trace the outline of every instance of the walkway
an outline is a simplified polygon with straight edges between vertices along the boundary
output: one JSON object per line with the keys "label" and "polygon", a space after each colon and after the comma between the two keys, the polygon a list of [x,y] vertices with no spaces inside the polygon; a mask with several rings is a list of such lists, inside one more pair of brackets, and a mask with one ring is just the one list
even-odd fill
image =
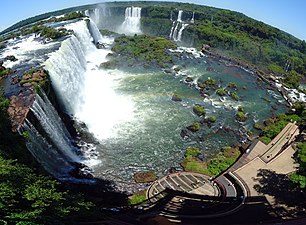
{"label": "walkway", "polygon": [[147,192],[148,204],[142,209],[146,209],[148,213],[153,212],[159,215],[174,219],[191,218],[195,219],[214,218],[232,214],[237,211],[243,206],[248,204],[248,199],[250,199],[250,204],[254,204],[255,200],[266,204],[267,200],[272,207],[275,201],[271,196],[267,196],[257,191],[255,187],[260,184],[258,181],[258,175],[262,169],[267,170],[274,171],[278,174],[287,174],[295,170],[294,162],[293,158],[294,150],[291,145],[299,131],[295,123],[290,123],[267,145],[258,140],[254,142],[235,164],[219,177],[212,179],[205,175],[196,173],[184,172],[172,173],[152,183]]}

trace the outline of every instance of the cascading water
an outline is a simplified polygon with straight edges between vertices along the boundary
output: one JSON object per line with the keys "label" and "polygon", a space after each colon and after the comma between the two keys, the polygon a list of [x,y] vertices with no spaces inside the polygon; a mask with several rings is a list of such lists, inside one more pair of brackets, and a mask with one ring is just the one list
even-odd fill
{"label": "cascading water", "polygon": [[99,30],[93,21],[90,18],[89,25],[90,32],[94,40],[95,45],[96,44],[100,42],[102,42],[103,37],[102,36]]}
{"label": "cascading water", "polygon": [[67,174],[74,168],[60,152],[53,145],[48,142],[44,136],[40,134],[33,124],[30,121],[26,120],[23,125],[22,129],[25,130],[28,134],[29,139],[26,145],[29,150],[33,156],[43,167],[47,171],[54,176],[58,178],[68,177],[71,175]]}
{"label": "cascading water", "polygon": [[45,67],[49,72],[51,80],[64,110],[68,114],[74,115],[81,110],[84,103],[84,85],[86,66],[87,64],[85,56],[88,52],[95,50],[95,47],[91,41],[92,38],[90,34],[85,21],[81,21],[74,24],[69,25],[69,29],[74,29],[75,34],[68,39],[63,42],[59,50],[51,55],[51,56],[45,63]]}
{"label": "cascading water", "polygon": [[188,25],[187,23],[183,23],[182,18],[183,11],[181,10],[179,10],[178,15],[178,17],[176,21],[173,21],[173,22],[170,33],[169,38],[175,41],[180,42],[181,40],[183,31]]}
{"label": "cascading water", "polygon": [[182,17],[183,11],[181,10],[179,10],[178,15],[177,21],[180,22],[182,22]]}
{"label": "cascading water", "polygon": [[37,94],[34,102],[30,109],[36,118],[40,125],[38,130],[28,119],[23,125],[22,130],[27,131],[29,138],[27,145],[28,148],[32,154],[37,160],[49,173],[58,178],[65,178],[70,177],[69,172],[74,169],[73,163],[82,161],[82,157],[78,155],[78,149],[73,146],[71,137],[56,111],[43,90],[40,90],[41,97]]}
{"label": "cascading water", "polygon": [[194,15],[195,17],[195,13],[194,11],[191,19],[190,22],[191,23],[193,24],[195,22]]}
{"label": "cascading water", "polygon": [[74,162],[81,160],[77,154],[77,149],[72,145],[71,141],[72,139],[65,126],[51,103],[47,97],[41,89],[42,98],[38,95],[36,95],[36,99],[31,108],[31,110],[40,123],[45,132],[48,136],[52,142],[55,147],[60,150],[60,152],[68,159],[66,160]]}
{"label": "cascading water", "polygon": [[133,7],[127,7],[125,11],[125,19],[121,26],[119,27],[118,32],[119,33],[123,33],[129,35],[137,34],[141,34],[141,21],[140,23],[141,17],[141,8],[139,7],[135,7],[131,6]]}

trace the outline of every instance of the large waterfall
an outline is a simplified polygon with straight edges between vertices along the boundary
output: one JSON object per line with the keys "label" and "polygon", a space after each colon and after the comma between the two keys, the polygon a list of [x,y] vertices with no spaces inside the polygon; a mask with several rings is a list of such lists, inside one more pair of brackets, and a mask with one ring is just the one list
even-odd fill
{"label": "large waterfall", "polygon": [[[105,138],[111,135],[111,129],[117,122],[128,119],[133,107],[132,103],[128,99],[121,97],[113,91],[114,81],[114,76],[110,76],[109,71],[99,69],[99,65],[103,62],[107,61],[106,56],[112,51],[109,49],[97,49],[93,43],[91,34],[85,21],[80,21],[66,27],[74,31],[74,35],[70,38],[64,41],[58,51],[53,53],[49,59],[45,63],[45,67],[49,72],[53,85],[66,113],[72,115],[78,120],[85,123],[90,131],[98,138]],[[110,44],[114,41],[112,38],[101,37],[103,43]],[[95,23],[91,23],[91,30],[96,30]],[[117,76],[121,76],[122,72],[115,71]],[[122,110],[124,110],[125,114],[121,114]]]}
{"label": "large waterfall", "polygon": [[121,26],[119,27],[118,31],[119,33],[123,33],[129,35],[138,34],[142,33],[141,30],[141,21],[140,23],[141,17],[141,8],[139,7],[135,7],[131,6],[133,7],[127,7],[125,11],[125,19]]}
{"label": "large waterfall", "polygon": [[75,167],[70,163],[79,162],[83,159],[78,153],[78,149],[71,143],[72,139],[65,126],[51,103],[43,91],[44,90],[40,90],[41,96],[37,94],[34,102],[31,108],[31,110],[40,124],[39,130],[28,120],[26,120],[22,128],[26,130],[29,136],[29,141],[26,145],[32,154],[43,166],[47,171],[56,177],[61,178],[70,176],[68,173]]}
{"label": "large waterfall", "polygon": [[[178,17],[176,21],[173,21],[170,33],[169,38],[175,41],[180,42],[182,38],[182,34],[184,29],[188,26],[188,24],[183,22],[182,19],[183,10],[179,10],[178,15]],[[171,16],[170,20],[172,20],[172,13]]]}

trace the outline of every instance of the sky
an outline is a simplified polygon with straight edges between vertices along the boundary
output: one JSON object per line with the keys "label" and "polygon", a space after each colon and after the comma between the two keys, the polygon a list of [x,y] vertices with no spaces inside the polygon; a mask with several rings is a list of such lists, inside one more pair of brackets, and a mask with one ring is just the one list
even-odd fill
{"label": "sky", "polygon": [[[186,0],[181,0],[178,2],[186,2],[226,9],[241,12],[250,17],[276,27],[289,33],[302,40],[306,40],[306,0]],[[70,7],[103,2],[107,2],[104,0],[1,0],[0,9],[0,31],[1,31],[21,20],[44,13]]]}

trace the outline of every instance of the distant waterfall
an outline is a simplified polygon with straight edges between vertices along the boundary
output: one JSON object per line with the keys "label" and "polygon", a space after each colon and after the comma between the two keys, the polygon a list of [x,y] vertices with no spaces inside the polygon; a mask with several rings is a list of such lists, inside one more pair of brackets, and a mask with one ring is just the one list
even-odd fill
{"label": "distant waterfall", "polygon": [[194,11],[191,19],[190,22],[191,23],[193,24],[195,22],[194,15],[195,17],[195,13]]}
{"label": "distant waterfall", "polygon": [[141,8],[139,7],[132,7],[134,6],[126,8],[125,13],[125,19],[121,26],[120,26],[118,31],[119,33],[123,33],[129,35],[138,34],[142,33],[141,30],[141,21],[140,23],[141,15]]}
{"label": "distant waterfall", "polygon": [[183,11],[181,10],[179,10],[178,15],[177,21],[180,22],[182,22],[182,17]]}
{"label": "distant waterfall", "polygon": [[[170,33],[169,38],[175,41],[180,42],[181,40],[183,31],[188,25],[187,23],[183,23],[182,18],[183,11],[181,10],[179,10],[178,15],[178,17],[176,21],[173,21]],[[171,20],[172,18],[172,13],[171,15]]]}
{"label": "distant waterfall", "polygon": [[112,14],[109,8],[101,7],[100,6],[94,9],[89,10],[85,10],[84,13],[85,15],[91,18],[96,25],[98,27],[99,27],[103,24],[103,20],[112,16]]}

